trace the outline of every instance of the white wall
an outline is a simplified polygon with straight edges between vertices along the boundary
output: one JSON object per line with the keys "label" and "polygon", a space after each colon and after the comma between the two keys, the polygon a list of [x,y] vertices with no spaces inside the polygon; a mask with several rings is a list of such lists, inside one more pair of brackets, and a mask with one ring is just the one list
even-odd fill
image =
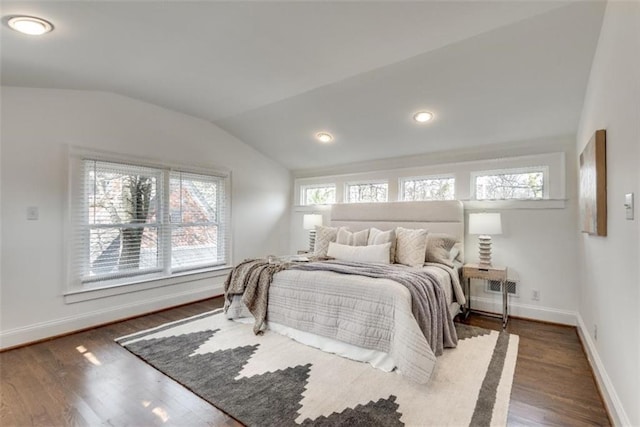
{"label": "white wall", "polygon": [[[503,235],[493,237],[493,264],[508,266],[509,276],[519,282],[519,296],[510,299],[510,313],[517,316],[575,325],[577,309],[577,237],[575,232],[577,212],[577,190],[574,136],[565,136],[487,147],[481,150],[435,153],[427,155],[350,165],[315,171],[296,171],[296,183],[309,184],[332,182],[341,185],[351,179],[388,179],[390,200],[396,200],[398,178],[404,176],[451,174],[456,175],[456,197],[464,200],[466,216],[471,211],[485,210],[502,213]],[[532,161],[538,165],[549,164],[553,180],[550,192],[552,200],[523,202],[469,202],[469,174],[470,170],[487,170],[522,166]],[[294,206],[291,215],[291,251],[308,248],[308,233],[302,229],[302,217],[304,213],[321,209],[304,206]],[[501,295],[485,292],[484,281],[472,281],[472,305],[479,310],[501,312]],[[467,262],[477,262],[478,240],[476,235],[465,235],[465,254]],[[539,291],[541,299],[534,301],[531,294],[534,289]],[[295,204],[300,202],[295,188],[293,195]],[[564,157],[558,154],[550,155],[545,153],[564,153]],[[329,219],[329,212],[325,210],[325,217]]]}
{"label": "white wall", "polygon": [[[232,227],[233,261],[269,253],[286,253],[288,246],[290,193],[291,179],[287,170],[209,122],[118,95],[103,92],[35,89],[3,87],[1,94],[2,107],[1,130],[1,223],[2,231],[0,345],[4,347],[152,310],[187,302],[221,293],[223,276],[194,281],[121,295],[68,304],[64,300],[64,234],[67,170],[66,144],[187,165],[210,165],[229,168],[232,172]],[[39,221],[26,221],[27,206],[39,206]]]}
{"label": "white wall", "polygon": [[[580,259],[579,318],[581,333],[584,337],[607,403],[616,424],[640,426],[640,236],[638,203],[640,195],[640,1],[610,1],[607,6],[597,50],[595,55],[577,138],[577,154],[581,151],[597,129],[606,129],[608,237],[600,237],[583,234],[579,238]],[[635,220],[626,220],[623,203],[624,193],[635,193]],[[595,324],[598,331],[596,340],[594,333]]]}

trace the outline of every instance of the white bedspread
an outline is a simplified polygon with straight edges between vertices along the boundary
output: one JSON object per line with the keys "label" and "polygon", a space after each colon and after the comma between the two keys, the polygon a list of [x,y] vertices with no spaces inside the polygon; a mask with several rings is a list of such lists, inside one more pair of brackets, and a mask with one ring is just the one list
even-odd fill
{"label": "white bedspread", "polygon": [[[295,330],[300,331],[376,352],[363,352],[381,365],[397,367],[400,373],[420,383],[427,383],[435,366],[436,358],[420,329],[412,313],[410,293],[405,287],[389,279],[378,279],[320,271],[285,270],[276,274],[270,288],[267,322],[294,329],[288,335],[305,342],[304,338],[296,337]],[[462,292],[458,281],[452,285],[451,277],[456,273],[436,265],[426,267],[439,276],[449,304],[455,299],[455,295]],[[227,313],[229,319],[251,317],[239,298],[235,298]],[[327,342],[320,341],[316,346],[326,350]],[[386,355],[392,360],[379,361]]]}

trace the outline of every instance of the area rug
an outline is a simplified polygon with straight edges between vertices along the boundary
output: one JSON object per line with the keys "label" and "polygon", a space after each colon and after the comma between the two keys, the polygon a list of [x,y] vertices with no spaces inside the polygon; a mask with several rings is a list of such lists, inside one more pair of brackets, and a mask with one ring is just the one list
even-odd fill
{"label": "area rug", "polygon": [[460,324],[456,324],[459,339],[458,348],[448,349],[438,359],[436,369],[429,384],[420,385],[394,372],[383,372],[367,364],[350,360],[312,348],[271,331],[259,336],[253,334],[251,325],[228,320],[217,310],[116,339],[118,343],[154,367],[222,410],[248,426],[340,426],[344,425],[373,426],[471,426],[506,425],[509,401],[518,348],[518,336]]}

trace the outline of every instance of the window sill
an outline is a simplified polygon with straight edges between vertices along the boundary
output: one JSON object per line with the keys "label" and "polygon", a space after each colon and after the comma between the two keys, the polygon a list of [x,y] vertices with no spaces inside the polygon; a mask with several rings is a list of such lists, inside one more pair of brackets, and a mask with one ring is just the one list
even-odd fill
{"label": "window sill", "polygon": [[294,212],[301,212],[305,213],[309,212],[310,213],[319,212],[330,211],[333,204],[324,204],[322,205],[294,205],[293,208]]}
{"label": "window sill", "polygon": [[462,200],[465,210],[501,209],[562,209],[566,208],[567,200],[565,199],[542,199],[538,200]]}
{"label": "window sill", "polygon": [[93,287],[73,288],[64,293],[64,303],[70,304],[97,299],[152,289],[179,284],[214,278],[227,275],[231,270],[232,266],[223,266],[195,272],[188,272],[175,274],[171,277],[153,278],[114,285],[98,287]]}
{"label": "window sill", "polygon": [[[461,200],[466,210],[502,209],[562,209],[566,208],[568,199],[549,199],[527,200],[511,200]],[[294,212],[301,212],[301,213],[331,211],[331,205],[293,205]]]}

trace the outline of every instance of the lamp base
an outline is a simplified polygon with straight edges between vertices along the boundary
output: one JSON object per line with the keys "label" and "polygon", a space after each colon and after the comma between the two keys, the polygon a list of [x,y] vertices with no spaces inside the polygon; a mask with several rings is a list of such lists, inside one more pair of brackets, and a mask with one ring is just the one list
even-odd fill
{"label": "lamp base", "polygon": [[315,251],[315,247],[316,231],[314,230],[310,230],[309,233],[309,251],[313,253]]}
{"label": "lamp base", "polygon": [[479,235],[479,265],[484,266],[491,266],[491,236],[487,235]]}

